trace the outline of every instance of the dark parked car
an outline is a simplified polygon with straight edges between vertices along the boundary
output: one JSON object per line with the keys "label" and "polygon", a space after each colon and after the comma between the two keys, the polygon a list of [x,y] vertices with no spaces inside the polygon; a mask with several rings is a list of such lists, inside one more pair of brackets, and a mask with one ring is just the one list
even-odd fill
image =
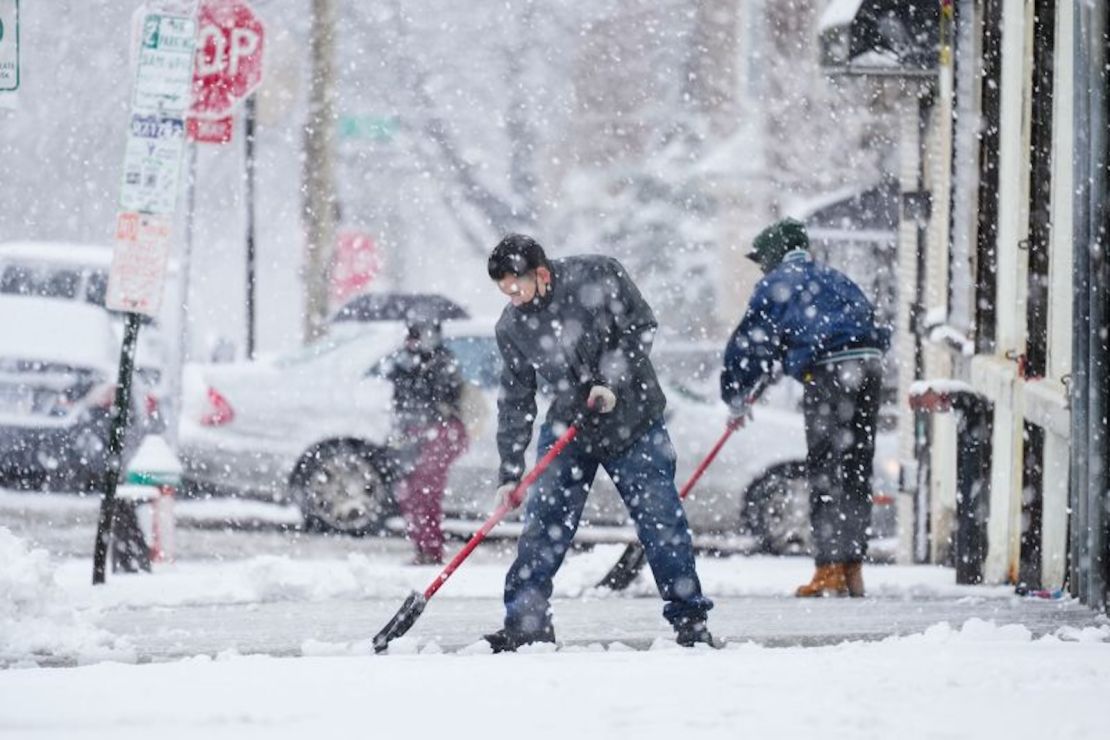
{"label": "dark parked car", "polygon": [[[69,490],[87,490],[98,487],[106,469],[108,432],[116,382],[119,347],[109,314],[101,308],[78,301],[0,295],[0,386],[0,483],[17,488],[42,487]],[[145,418],[134,406],[127,449],[132,449],[144,430]],[[141,380],[133,397],[143,398]]]}
{"label": "dark parked car", "polygon": [[[15,241],[0,244],[0,295],[47,298],[89,304],[104,308],[113,248],[103,244],[72,244],[63,242]],[[163,372],[166,351],[159,321],[149,317],[142,317],[143,328],[139,335],[135,370],[147,392],[143,404],[149,423],[156,426],[163,424],[160,408],[164,394]],[[123,313],[110,312],[117,343],[123,339]]]}

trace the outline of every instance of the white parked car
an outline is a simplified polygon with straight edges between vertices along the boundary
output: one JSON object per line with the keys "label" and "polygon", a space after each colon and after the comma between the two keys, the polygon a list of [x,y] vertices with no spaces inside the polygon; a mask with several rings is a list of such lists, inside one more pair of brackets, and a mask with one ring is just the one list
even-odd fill
{"label": "white parked car", "polygon": [[[104,308],[113,249],[108,245],[41,241],[14,241],[0,244],[0,295],[31,296],[89,304]],[[158,322],[146,318],[139,334],[135,363],[135,372],[148,392],[141,405],[150,425],[157,426],[160,421],[159,409],[163,392],[166,353],[162,333]],[[123,314],[109,313],[117,339],[117,355],[123,332]]]}
{"label": "white parked car", "polygon": [[[80,302],[47,298],[0,295],[0,402],[0,483],[16,488],[39,487],[81,491],[98,489],[106,470],[110,412],[114,400],[120,349],[108,314],[102,309]],[[128,450],[144,433],[145,420],[133,404]]]}
{"label": "white parked car", "polygon": [[[194,490],[253,495],[298,504],[308,525],[360,535],[397,527],[390,491],[393,466],[389,445],[392,385],[380,375],[382,361],[401,346],[405,329],[399,322],[354,324],[322,341],[273,360],[190,367],[180,440],[187,479]],[[808,545],[808,506],[804,474],[805,439],[796,386],[781,384],[756,409],[754,423],[737,431],[685,504],[691,524],[703,546],[801,553]],[[488,515],[496,484],[496,399],[501,362],[492,333],[493,320],[444,322],[445,343],[458,355],[463,374],[472,385],[468,413],[472,435],[469,449],[454,465],[444,509],[457,532],[472,531],[474,522]],[[679,456],[678,483],[682,484],[725,429],[727,411],[715,396],[716,353],[702,350],[707,361],[689,353],[663,351],[657,364],[668,396],[667,423]],[[583,536],[627,541],[632,535],[625,509],[602,472],[583,517]],[[893,486],[886,476],[879,476],[877,486]]]}

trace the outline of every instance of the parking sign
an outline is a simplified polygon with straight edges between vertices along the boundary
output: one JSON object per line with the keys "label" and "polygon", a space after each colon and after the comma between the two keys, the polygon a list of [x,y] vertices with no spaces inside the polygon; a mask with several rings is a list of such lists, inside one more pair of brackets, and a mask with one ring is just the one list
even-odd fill
{"label": "parking sign", "polygon": [[153,316],[158,315],[162,300],[172,227],[172,218],[165,216],[141,214],[136,212],[120,212],[117,217],[116,240],[110,272],[106,304],[108,308],[121,311],[141,313]]}
{"label": "parking sign", "polygon": [[19,27],[19,0],[0,0],[0,92],[8,92],[17,90],[20,82],[19,55],[20,48]]}

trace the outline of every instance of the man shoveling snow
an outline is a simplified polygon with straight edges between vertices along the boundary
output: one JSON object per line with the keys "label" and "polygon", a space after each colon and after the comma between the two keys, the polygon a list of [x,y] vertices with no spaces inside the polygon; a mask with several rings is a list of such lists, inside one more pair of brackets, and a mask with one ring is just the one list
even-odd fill
{"label": "man shoveling snow", "polygon": [[496,246],[488,261],[488,274],[510,301],[497,324],[496,337],[504,362],[498,410],[498,446],[501,459],[499,503],[519,507],[525,452],[531,439],[538,377],[553,389],[554,398],[539,432],[537,458],[545,455],[563,428],[578,427],[577,435],[528,491],[516,558],[505,579],[505,627],[485,637],[495,652],[512,651],[524,644],[555,641],[550,602],[552,581],[570,546],[598,467],[605,468],[630,512],[665,604],[664,613],[680,645],[714,644],[705,619],[712,602],[703,595],[696,571],[689,527],[674,484],[675,453],[663,421],[665,399],[649,356],[657,323],[650,308],[617,260],[600,256],[581,256],[549,261],[539,243],[524,235],[509,235]]}

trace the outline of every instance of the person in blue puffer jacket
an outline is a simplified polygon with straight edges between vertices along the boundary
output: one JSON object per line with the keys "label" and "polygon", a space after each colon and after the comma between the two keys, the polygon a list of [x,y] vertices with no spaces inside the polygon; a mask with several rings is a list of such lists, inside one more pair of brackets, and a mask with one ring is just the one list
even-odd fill
{"label": "person in blue puffer jacket", "polygon": [[793,219],[783,219],[760,232],[748,257],[759,264],[765,275],[756,286],[745,315],[726,346],[720,391],[734,418],[741,421],[749,412],[750,396],[771,374],[774,363],[780,363],[785,373],[803,383],[811,520],[816,566],[812,580],[797,589],[796,596],[864,596],[861,562],[866,556],[872,497],[871,484],[876,422],[880,400],[883,356],[890,344],[890,328],[877,322],[874,308],[858,286],[844,274],[811,258],[805,225]]}

